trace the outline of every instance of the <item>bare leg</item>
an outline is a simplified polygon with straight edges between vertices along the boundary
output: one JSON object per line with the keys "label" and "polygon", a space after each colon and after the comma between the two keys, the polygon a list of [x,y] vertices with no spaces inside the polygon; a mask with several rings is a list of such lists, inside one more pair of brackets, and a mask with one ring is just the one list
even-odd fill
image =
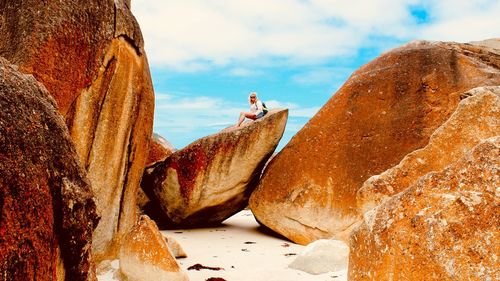
{"label": "bare leg", "polygon": [[239,118],[239,120],[237,124],[238,127],[242,124],[245,118],[245,112],[241,112]]}
{"label": "bare leg", "polygon": [[243,122],[245,119],[245,117],[250,119],[254,120],[256,119],[256,115],[252,113],[248,112],[241,112],[240,115],[238,123],[239,124],[236,126],[240,126]]}

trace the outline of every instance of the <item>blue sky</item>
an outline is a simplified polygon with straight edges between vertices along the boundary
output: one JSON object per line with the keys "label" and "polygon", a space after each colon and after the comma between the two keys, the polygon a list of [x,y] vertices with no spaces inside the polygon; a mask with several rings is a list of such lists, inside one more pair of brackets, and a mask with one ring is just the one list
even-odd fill
{"label": "blue sky", "polygon": [[483,1],[443,0],[439,1],[395,0],[266,0],[132,0],[132,10],[142,29],[156,96],[154,131],[167,139],[177,148],[181,148],[202,137],[215,133],[236,122],[240,111],[248,110],[247,96],[250,91],[256,91],[269,108],[289,108],[289,118],[285,134],[278,148],[283,147],[290,139],[325,103],[357,68],[393,48],[417,39],[465,42],[500,37],[500,1]]}

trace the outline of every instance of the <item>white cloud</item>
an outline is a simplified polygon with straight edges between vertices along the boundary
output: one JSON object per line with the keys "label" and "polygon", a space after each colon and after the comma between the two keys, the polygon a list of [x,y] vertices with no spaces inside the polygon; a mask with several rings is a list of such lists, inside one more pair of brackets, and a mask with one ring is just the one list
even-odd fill
{"label": "white cloud", "polygon": [[[307,1],[299,0],[210,0],[133,0],[132,9],[140,24],[144,35],[149,59],[153,65],[169,67],[184,71],[197,71],[206,70],[213,66],[222,66],[237,62],[254,63],[276,57],[283,59],[288,63],[303,64],[320,62],[338,56],[355,54],[360,47],[376,47],[373,37],[407,40],[418,38],[424,39],[468,41],[498,36],[497,30],[500,25],[500,1],[482,0],[477,1],[461,0],[432,1],[428,0],[311,0]],[[431,22],[422,27],[416,24],[417,20],[411,16],[410,6],[421,6],[427,10]]]}
{"label": "white cloud", "polygon": [[219,105],[219,101],[215,99],[201,96],[202,97],[182,98],[176,98],[170,94],[167,99],[163,99],[167,102],[163,102],[157,99],[158,104],[155,109],[162,110],[173,110],[177,111],[192,110],[192,111],[197,110],[209,110],[215,108]]}
{"label": "white cloud", "polygon": [[253,69],[241,67],[236,67],[229,70],[229,75],[237,77],[252,77],[261,76],[262,74],[262,72],[257,69],[251,68]]}
{"label": "white cloud", "polygon": [[[224,75],[240,77],[266,77],[281,68],[288,69],[298,66],[301,72],[292,77],[291,81],[302,87],[343,80],[334,70],[339,68],[332,63],[331,58],[356,56],[362,48],[377,52],[394,46],[396,42],[418,39],[467,42],[499,36],[500,16],[500,0],[439,0],[272,0],[132,0],[132,11],[137,18],[144,36],[147,55],[151,66],[160,70],[167,67],[169,71],[198,72],[216,69],[225,71]],[[190,136],[195,132],[199,134],[211,132],[235,123],[240,111],[248,109],[246,102],[233,103],[223,99],[200,96],[196,97],[189,93],[181,95],[156,93],[155,128],[171,134]],[[287,133],[301,127],[303,119],[311,117],[318,111],[319,107],[270,100],[265,103],[272,108],[286,107],[290,109]],[[427,20],[422,22],[411,15],[411,6],[423,10]]]}
{"label": "white cloud", "polygon": [[236,62],[255,62],[256,57],[260,60],[276,57],[283,59],[290,63],[302,64],[321,61],[336,56],[354,54],[361,45],[367,42],[369,36],[375,31],[386,36],[404,36],[411,22],[405,8],[411,0],[397,1],[383,0],[363,1],[313,0],[309,1],[295,0],[216,0],[212,1],[196,0],[179,1],[169,0],[134,0],[132,4],[132,9],[140,24],[145,38],[147,54],[152,64],[172,67],[182,70],[198,71],[213,65],[221,66]]}
{"label": "white cloud", "polygon": [[290,116],[293,117],[311,118],[312,117],[319,111],[321,107],[317,107],[299,108],[290,110]]}
{"label": "white cloud", "polygon": [[302,85],[325,84],[330,84],[334,81],[342,79],[348,74],[354,70],[350,68],[334,67],[316,67],[314,69],[302,72],[295,75],[291,78],[294,82]]}
{"label": "white cloud", "polygon": [[302,107],[295,103],[291,103],[287,102],[286,103],[275,100],[268,100],[270,101],[265,101],[266,105],[269,109],[278,108],[288,108],[289,110],[289,117],[295,117],[310,118],[314,116],[320,108],[319,106],[311,107]]}
{"label": "white cloud", "polygon": [[419,31],[417,36],[421,38],[443,41],[450,41],[467,42],[500,37],[500,1],[496,0],[480,0],[476,1],[454,0],[444,0],[440,1],[432,1],[427,5],[432,22]]}
{"label": "white cloud", "polygon": [[[223,128],[236,124],[240,111],[247,111],[249,107],[246,102],[236,103],[219,98],[200,96],[187,97],[177,96],[173,94],[157,93],[156,96],[161,98],[156,100],[155,111],[155,131],[159,132],[176,133],[186,133],[193,134],[193,132],[202,130],[214,133]],[[289,118],[303,117],[310,118],[319,110],[319,107],[302,107],[294,103],[286,103],[275,100],[266,101],[266,106],[271,109],[282,108],[289,108]]]}

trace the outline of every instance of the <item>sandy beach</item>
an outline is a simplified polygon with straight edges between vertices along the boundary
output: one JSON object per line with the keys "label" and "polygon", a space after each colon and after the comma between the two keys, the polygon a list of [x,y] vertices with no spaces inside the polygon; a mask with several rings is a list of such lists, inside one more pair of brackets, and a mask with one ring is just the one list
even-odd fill
{"label": "sandy beach", "polygon": [[[228,281],[292,281],[296,280],[313,281],[347,281],[346,270],[314,275],[287,267],[306,247],[298,245],[268,232],[256,222],[250,210],[243,210],[225,221],[220,227],[183,230],[163,230],[162,234],[175,238],[181,245],[189,257],[178,259],[179,264],[188,274],[191,281],[204,281],[210,278],[222,278]],[[113,276],[119,262],[115,260],[112,264],[113,269],[105,274],[99,276],[99,281],[106,281],[117,280]],[[188,268],[197,264],[215,269],[188,270]]]}
{"label": "sandy beach", "polygon": [[312,275],[308,273],[288,268],[288,266],[305,247],[267,233],[255,220],[250,210],[244,210],[225,221],[222,227],[206,229],[197,229],[177,231],[163,231],[163,233],[175,238],[181,244],[189,257],[184,259],[178,259],[184,270],[197,263],[211,267],[220,267],[224,269],[219,271],[205,270],[188,270],[188,275],[192,281],[203,281],[211,277],[220,277],[230,281],[264,280],[271,281],[311,280],[346,280],[346,272],[333,272],[320,275]]}

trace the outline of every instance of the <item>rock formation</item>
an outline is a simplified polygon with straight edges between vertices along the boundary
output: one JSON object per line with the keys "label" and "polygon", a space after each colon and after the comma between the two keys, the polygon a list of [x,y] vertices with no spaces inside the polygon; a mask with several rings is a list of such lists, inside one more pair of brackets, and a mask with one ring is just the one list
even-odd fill
{"label": "rock formation", "polygon": [[[169,156],[175,151],[175,149],[172,144],[165,139],[159,135],[154,133],[151,140],[148,156],[146,163],[146,167],[144,171],[145,174],[150,174],[153,170],[152,166],[157,162],[165,160]],[[147,213],[151,217],[155,220],[156,216],[150,213],[158,213],[158,208],[152,204],[149,198],[143,190],[141,186],[138,190],[137,199],[137,205],[140,210]]]}
{"label": "rock formation", "polygon": [[348,266],[349,248],[347,244],[339,240],[334,240],[320,239],[309,244],[295,259],[289,266],[289,267],[312,274],[321,274],[334,271],[346,270]]}
{"label": "rock formation", "polygon": [[187,256],[187,254],[179,243],[173,237],[165,236],[165,240],[170,251],[173,257],[178,258],[186,258]]}
{"label": "rock formation", "polygon": [[22,74],[5,60],[0,58],[0,250],[0,280],[95,280],[95,268],[92,262],[90,248],[93,232],[98,220],[92,192],[84,170],[79,166],[78,157],[63,119],[56,110],[55,103],[45,88],[30,75]]}
{"label": "rock formation", "polygon": [[180,226],[198,226],[216,224],[221,222],[246,206],[250,195],[258,181],[263,167],[268,159],[272,154],[283,134],[289,110],[275,110],[269,112],[265,117],[248,123],[240,128],[231,129],[200,139],[181,150],[177,151],[164,161],[157,164],[151,174],[146,176],[143,181],[143,188],[149,196],[159,203],[164,213],[171,223]]}
{"label": "rock formation", "polygon": [[8,0],[0,2],[0,54],[19,66],[23,72],[31,73],[44,84],[56,100],[59,112],[64,116],[81,162],[87,171],[97,200],[98,211],[102,218],[94,234],[93,252],[98,260],[116,257],[121,237],[129,231],[136,218],[135,199],[143,171],[152,130],[154,99],[151,80],[143,46],[142,36],[137,23],[129,10],[129,1],[37,1],[33,0],[21,1]]}
{"label": "rock formation", "polygon": [[149,153],[148,158],[146,162],[146,167],[151,165],[157,162],[162,161],[164,160],[174,152],[175,152],[175,149],[171,143],[169,142],[164,138],[157,134],[153,134],[151,141]]}
{"label": "rock formation", "polygon": [[384,200],[405,189],[414,183],[418,178],[432,171],[440,171],[450,164],[461,158],[471,149],[485,139],[495,136],[500,135],[500,87],[480,87],[464,93],[465,97],[471,95],[460,103],[457,109],[450,118],[439,128],[434,132],[429,141],[428,145],[407,155],[399,164],[379,175],[369,178],[358,192],[358,206],[363,213],[378,205]]}
{"label": "rock formation", "polygon": [[405,155],[426,145],[431,134],[452,114],[460,100],[460,93],[478,86],[500,85],[500,56],[489,48],[465,44],[417,41],[388,52],[357,70],[342,87],[327,103],[292,139],[273,160],[266,169],[261,181],[251,197],[249,206],[258,220],[273,230],[300,244],[306,244],[316,239],[336,237],[342,239],[339,233],[348,231],[349,227],[359,219],[356,204],[356,192],[369,177],[380,173],[400,162]]}
{"label": "rock formation", "polygon": [[129,234],[125,238],[120,250],[120,272],[126,276],[127,280],[134,281],[164,280],[181,281],[188,280],[187,274],[183,272],[175,259],[171,253],[164,238],[159,231],[155,223],[146,216],[141,216],[140,221],[133,228]]}
{"label": "rock formation", "polygon": [[497,255],[500,238],[499,226],[500,218],[499,206],[500,166],[500,137],[495,137],[482,142],[463,158],[439,172],[432,172],[422,177],[413,185],[367,213],[363,224],[353,232],[350,243],[349,280],[497,280],[499,276]]}

